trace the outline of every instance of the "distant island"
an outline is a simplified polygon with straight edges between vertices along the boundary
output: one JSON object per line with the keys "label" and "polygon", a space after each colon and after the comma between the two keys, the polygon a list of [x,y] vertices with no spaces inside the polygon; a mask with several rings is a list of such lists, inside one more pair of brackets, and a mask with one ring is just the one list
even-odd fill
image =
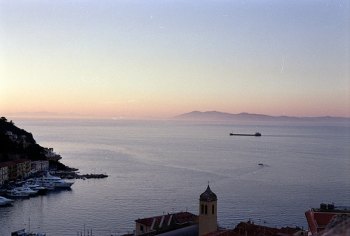
{"label": "distant island", "polygon": [[273,116],[261,114],[242,113],[236,114],[222,112],[216,111],[207,111],[203,112],[199,111],[191,111],[193,112],[186,113],[173,117],[174,119],[179,120],[183,120],[206,121],[263,121],[303,121],[326,122],[350,122],[350,118],[344,117],[321,116],[319,117],[305,117],[283,116]]}

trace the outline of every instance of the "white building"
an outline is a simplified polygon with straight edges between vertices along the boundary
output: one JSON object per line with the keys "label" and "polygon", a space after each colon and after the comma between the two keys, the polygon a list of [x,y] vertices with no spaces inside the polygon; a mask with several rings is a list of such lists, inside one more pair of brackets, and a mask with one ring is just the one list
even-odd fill
{"label": "white building", "polygon": [[48,171],[49,169],[49,161],[45,160],[41,160],[37,161],[32,161],[31,164],[31,173],[36,173],[40,171]]}
{"label": "white building", "polygon": [[4,163],[0,163],[0,186],[4,184],[6,180],[7,181],[9,179],[8,170],[8,166]]}

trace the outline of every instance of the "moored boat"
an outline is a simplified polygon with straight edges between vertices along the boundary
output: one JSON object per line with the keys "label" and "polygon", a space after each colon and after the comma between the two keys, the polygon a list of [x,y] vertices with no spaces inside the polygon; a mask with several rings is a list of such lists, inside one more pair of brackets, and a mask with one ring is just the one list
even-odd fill
{"label": "moored boat", "polygon": [[46,233],[40,233],[26,232],[26,230],[25,229],[21,229],[11,233],[11,236],[46,236]]}
{"label": "moored boat", "polygon": [[17,190],[19,189],[12,189],[7,191],[7,196],[11,198],[28,198],[30,197],[28,192]]}
{"label": "moored boat", "polygon": [[0,196],[0,206],[5,206],[12,205],[12,203],[15,202],[11,199],[10,199]]}
{"label": "moored boat", "polygon": [[34,190],[24,185],[23,186],[14,188],[14,190],[21,191],[19,192],[24,192],[29,194],[29,196],[34,196],[39,192],[36,190]]}
{"label": "moored boat", "polygon": [[34,179],[35,183],[39,185],[47,188],[52,187],[55,189],[69,189],[75,183],[73,182],[69,182],[64,180],[59,177],[50,175],[48,172],[47,174],[41,177]]}
{"label": "moored boat", "polygon": [[27,182],[22,186],[27,187],[35,191],[37,191],[37,194],[42,195],[46,194],[48,190],[48,188],[44,187],[34,183]]}

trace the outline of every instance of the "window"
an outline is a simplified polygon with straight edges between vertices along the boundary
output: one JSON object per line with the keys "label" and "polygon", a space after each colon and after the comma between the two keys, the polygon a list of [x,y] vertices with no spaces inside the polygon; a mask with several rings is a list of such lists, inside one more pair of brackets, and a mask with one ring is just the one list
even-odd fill
{"label": "window", "polygon": [[201,214],[204,214],[204,206],[205,205],[201,204]]}
{"label": "window", "polygon": [[213,216],[215,211],[214,210],[215,208],[213,204],[212,206],[212,212]]}
{"label": "window", "polygon": [[143,225],[140,225],[140,231],[144,232],[143,231],[144,229]]}
{"label": "window", "polygon": [[207,205],[205,205],[205,214],[207,214]]}

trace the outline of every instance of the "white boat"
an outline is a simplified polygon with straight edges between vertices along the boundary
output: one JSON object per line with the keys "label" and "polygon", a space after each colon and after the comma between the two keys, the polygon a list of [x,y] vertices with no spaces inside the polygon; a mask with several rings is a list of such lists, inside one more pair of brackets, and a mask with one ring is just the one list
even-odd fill
{"label": "white boat", "polygon": [[47,190],[54,190],[55,188],[54,184],[51,182],[46,181],[42,181],[41,178],[38,178],[34,179],[30,179],[26,181],[26,185],[31,188],[35,190],[41,190],[37,188],[43,188]]}
{"label": "white boat", "polygon": [[16,236],[46,236],[46,233],[40,233],[26,232],[25,229],[22,229],[11,233],[11,235]]}
{"label": "white boat", "polygon": [[56,188],[69,188],[75,183],[73,182],[68,182],[64,180],[59,177],[50,175],[48,172],[46,175],[35,179],[37,184],[38,184],[45,187],[51,185],[52,185]]}
{"label": "white boat", "polygon": [[[27,182],[22,186],[27,187],[35,191],[37,191],[38,194],[43,195],[41,194],[46,194],[48,190],[48,188],[41,186],[38,184],[37,184],[34,182],[27,181]],[[54,189],[53,185],[52,184],[52,189]]]}
{"label": "white boat", "polygon": [[21,191],[15,188],[16,189],[8,190],[7,192],[7,196],[11,198],[29,198],[29,193],[24,191]]}
{"label": "white boat", "polygon": [[11,205],[14,201],[10,199],[8,199],[4,197],[0,196],[0,206],[4,206]]}
{"label": "white boat", "polygon": [[20,191],[21,192],[27,193],[30,195],[28,196],[33,196],[37,194],[38,192],[38,190],[34,190],[24,185],[23,186],[14,188],[14,190]]}

